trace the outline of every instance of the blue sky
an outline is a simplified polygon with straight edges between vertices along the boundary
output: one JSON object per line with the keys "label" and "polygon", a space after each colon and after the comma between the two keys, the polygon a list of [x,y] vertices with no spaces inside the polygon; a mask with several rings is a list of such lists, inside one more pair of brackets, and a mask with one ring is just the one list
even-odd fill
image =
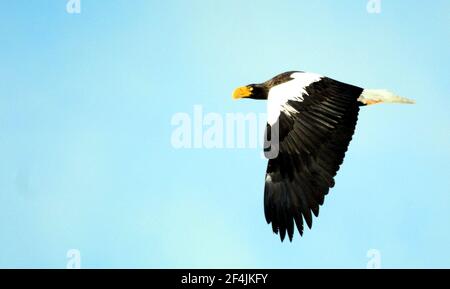
{"label": "blue sky", "polygon": [[[65,0],[0,2],[0,267],[66,268],[68,249],[79,249],[82,268],[229,268],[366,268],[368,249],[379,249],[383,268],[414,267],[425,268],[450,267],[450,161],[449,68],[450,1],[381,1],[381,14],[369,14],[366,9],[367,1],[215,1],[81,0],[81,14],[67,14]],[[204,111],[223,114],[235,112],[265,112],[265,103],[231,100],[231,92],[237,86],[262,81],[287,70],[311,71],[367,88],[387,88],[417,101],[414,106],[380,105],[361,109],[356,132],[336,182],[311,230],[289,242],[281,243],[265,222],[263,212],[263,191],[266,162],[255,149],[174,149],[171,144],[171,119],[177,111],[192,114],[194,105],[201,105]]]}

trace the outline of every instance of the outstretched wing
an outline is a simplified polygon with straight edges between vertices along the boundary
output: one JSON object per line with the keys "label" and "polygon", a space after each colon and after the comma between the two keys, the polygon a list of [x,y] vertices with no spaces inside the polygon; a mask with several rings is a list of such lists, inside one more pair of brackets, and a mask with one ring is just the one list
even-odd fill
{"label": "outstretched wing", "polygon": [[[287,231],[290,240],[292,240],[294,231],[294,222],[301,236],[303,232],[303,219],[310,229],[312,225],[312,213],[317,217],[319,213],[319,206],[323,204],[325,195],[334,184],[334,178],[341,165],[355,129],[360,105],[357,100],[364,89],[324,77],[302,88],[301,97],[287,97],[285,102],[280,104],[280,110],[278,118],[275,123],[267,125],[266,135],[271,147],[264,150],[278,149],[278,154],[274,159],[269,159],[265,182],[264,202],[265,216],[268,223],[272,223],[273,232],[279,234],[283,242]],[[277,136],[279,141],[270,138],[271,134]]]}

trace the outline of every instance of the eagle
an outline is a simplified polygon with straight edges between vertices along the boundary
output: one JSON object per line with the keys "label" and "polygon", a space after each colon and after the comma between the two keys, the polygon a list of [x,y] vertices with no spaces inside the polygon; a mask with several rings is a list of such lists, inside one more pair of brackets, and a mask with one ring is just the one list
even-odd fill
{"label": "eagle", "polygon": [[334,178],[343,162],[348,147],[354,133],[360,107],[380,103],[414,103],[414,101],[397,95],[385,89],[366,89],[339,81],[314,73],[299,71],[289,71],[278,75],[263,83],[246,85],[235,89],[232,95],[233,99],[247,98],[267,101],[267,121],[264,144],[264,153],[268,161],[264,191],[264,212],[267,223],[272,225],[273,232],[279,235],[282,242],[287,234],[291,242],[294,234],[294,224],[302,237],[304,229],[304,221],[311,230],[313,219],[312,215],[319,217],[319,207],[323,205],[325,196],[335,184]]}

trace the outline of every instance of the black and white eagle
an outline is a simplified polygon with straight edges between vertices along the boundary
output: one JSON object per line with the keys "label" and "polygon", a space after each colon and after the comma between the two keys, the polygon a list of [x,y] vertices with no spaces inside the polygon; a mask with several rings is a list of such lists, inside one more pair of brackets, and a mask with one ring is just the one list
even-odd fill
{"label": "black and white eagle", "polygon": [[267,122],[264,153],[269,160],[265,179],[264,200],[264,210],[267,223],[272,223],[273,232],[280,235],[282,242],[287,234],[291,242],[294,234],[294,222],[301,236],[304,229],[304,220],[309,228],[312,227],[312,213],[317,217],[319,213],[319,206],[324,203],[324,197],[334,185],[334,178],[341,165],[355,129],[360,107],[378,103],[415,103],[412,100],[398,96],[387,90],[379,89],[366,89],[334,80],[317,74],[298,71],[290,71],[278,75],[266,82],[239,87],[233,93],[233,99],[246,98],[267,100]]}

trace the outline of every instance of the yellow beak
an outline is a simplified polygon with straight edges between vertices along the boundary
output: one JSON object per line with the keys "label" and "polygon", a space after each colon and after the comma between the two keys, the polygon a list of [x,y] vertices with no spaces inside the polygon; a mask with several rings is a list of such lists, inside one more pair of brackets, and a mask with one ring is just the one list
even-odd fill
{"label": "yellow beak", "polygon": [[252,93],[253,88],[249,86],[243,86],[234,90],[232,97],[233,99],[237,99],[247,97],[249,97]]}

